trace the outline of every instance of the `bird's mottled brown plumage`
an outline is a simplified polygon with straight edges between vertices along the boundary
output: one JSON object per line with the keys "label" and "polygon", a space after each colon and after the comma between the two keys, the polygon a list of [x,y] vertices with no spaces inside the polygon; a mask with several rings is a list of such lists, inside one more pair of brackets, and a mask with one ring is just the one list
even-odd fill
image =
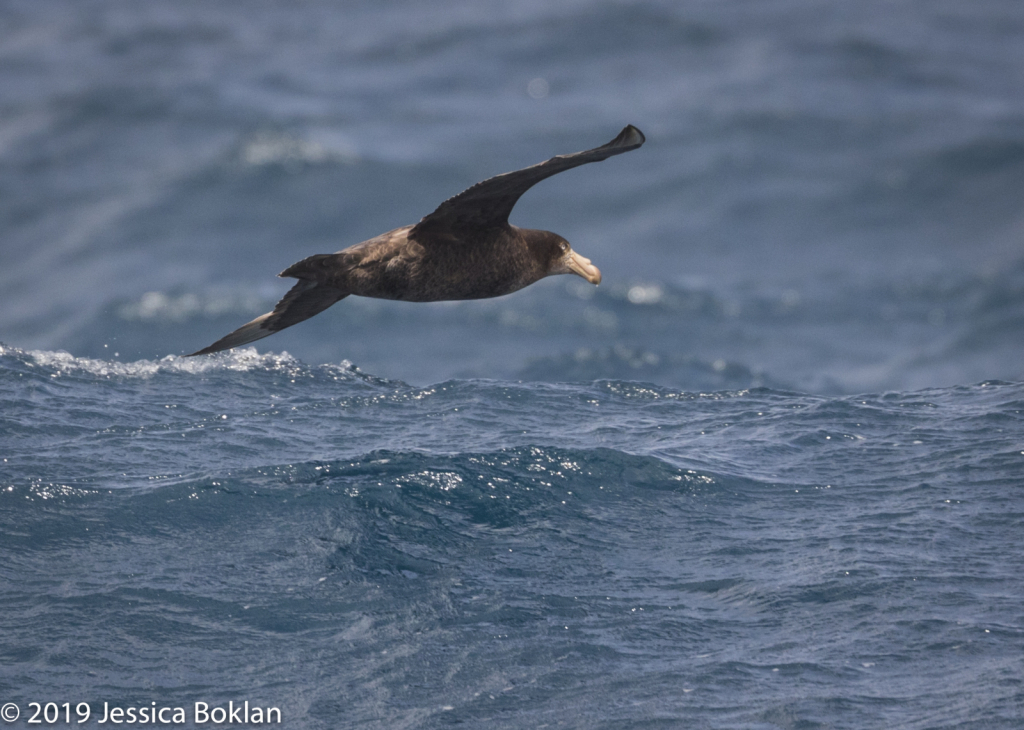
{"label": "bird's mottled brown plumage", "polygon": [[289,267],[279,275],[300,280],[272,310],[193,355],[207,354],[253,342],[315,315],[349,295],[417,302],[489,298],[511,293],[552,274],[574,273],[597,285],[601,273],[590,261],[575,253],[561,236],[547,231],[518,228],[508,223],[508,216],[521,195],[538,182],[559,172],[638,148],[645,142],[643,134],[630,124],[610,143],[587,151],[557,156],[542,163],[487,179],[449,199],[415,225],[398,228],[334,254],[315,254]]}

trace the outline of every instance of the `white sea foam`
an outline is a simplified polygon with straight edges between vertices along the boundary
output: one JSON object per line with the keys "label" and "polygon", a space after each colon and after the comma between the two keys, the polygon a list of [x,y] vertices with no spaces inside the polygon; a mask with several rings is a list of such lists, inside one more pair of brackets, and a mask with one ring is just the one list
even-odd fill
{"label": "white sea foam", "polygon": [[275,164],[293,165],[298,163],[317,164],[329,162],[351,163],[357,156],[352,146],[336,134],[321,134],[318,139],[266,133],[256,135],[245,143],[241,151],[241,158],[247,165],[260,166]]}
{"label": "white sea foam", "polygon": [[[54,377],[84,372],[103,377],[149,378],[159,373],[180,373],[199,374],[226,370],[247,372],[259,370],[272,371],[300,369],[304,370],[309,368],[287,352],[275,353],[258,353],[254,347],[238,349],[208,357],[192,358],[170,355],[157,360],[139,360],[131,362],[124,362],[75,356],[65,351],[44,351],[38,350],[24,351],[14,348],[0,345],[0,355],[21,356],[29,363],[51,369]],[[347,370],[352,370],[352,364],[344,360],[339,366],[323,366]]]}
{"label": "white sea foam", "polygon": [[137,300],[123,304],[117,310],[118,316],[127,321],[164,321],[183,322],[197,316],[214,317],[235,313],[253,315],[261,313],[272,304],[267,298],[248,291],[229,292],[202,295],[191,292],[176,295],[158,291],[148,291]]}

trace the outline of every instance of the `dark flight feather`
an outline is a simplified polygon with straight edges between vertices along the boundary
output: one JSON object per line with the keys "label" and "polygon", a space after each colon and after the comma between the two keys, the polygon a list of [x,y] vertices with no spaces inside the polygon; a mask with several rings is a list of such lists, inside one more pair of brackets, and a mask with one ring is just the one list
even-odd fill
{"label": "dark flight feather", "polygon": [[411,235],[442,230],[459,231],[488,229],[507,225],[509,215],[520,197],[534,185],[554,175],[581,165],[604,160],[612,156],[636,149],[644,143],[645,137],[636,127],[629,125],[611,142],[596,148],[571,154],[560,155],[529,167],[489,178],[446,200],[434,211],[414,226]]}

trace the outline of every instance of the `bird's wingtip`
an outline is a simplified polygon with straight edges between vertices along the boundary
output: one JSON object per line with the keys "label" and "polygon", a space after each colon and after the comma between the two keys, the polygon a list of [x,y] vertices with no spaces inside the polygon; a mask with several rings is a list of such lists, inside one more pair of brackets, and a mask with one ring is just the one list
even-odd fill
{"label": "bird's wingtip", "polygon": [[646,140],[645,136],[638,128],[629,123],[610,144],[617,147],[628,147],[632,149],[640,147]]}

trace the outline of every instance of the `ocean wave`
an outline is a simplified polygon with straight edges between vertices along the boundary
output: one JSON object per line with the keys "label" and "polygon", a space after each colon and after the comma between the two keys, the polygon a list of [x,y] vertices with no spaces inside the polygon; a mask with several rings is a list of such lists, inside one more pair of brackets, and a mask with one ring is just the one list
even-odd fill
{"label": "ocean wave", "polygon": [[[601,448],[676,470],[659,476],[665,483],[689,469],[716,479],[753,480],[754,487],[731,490],[738,494],[774,494],[774,483],[786,484],[796,493],[863,484],[908,490],[925,483],[950,487],[983,468],[996,480],[1008,479],[1020,449],[999,422],[1018,423],[1022,384],[992,381],[972,386],[832,397],[761,387],[686,389],[618,379],[565,383],[456,379],[421,387],[364,373],[350,363],[310,366],[286,354],[262,356],[249,348],[205,358],[167,358],[124,363],[39,351],[27,352],[4,346],[0,351],[0,424],[6,445],[5,485],[53,484],[87,488],[135,488],[231,473],[258,465],[326,463],[363,459],[370,453],[420,454],[443,461],[503,453],[510,472],[546,473],[545,461],[530,461],[524,448],[582,453],[606,474],[611,467]],[[573,473],[564,478],[581,480],[579,489],[592,478]]]}
{"label": "ocean wave", "polygon": [[232,529],[241,523],[300,526],[296,539],[315,540],[328,550],[325,568],[348,573],[371,572],[375,581],[384,575],[435,572],[448,563],[448,550],[470,551],[475,540],[511,531],[525,538],[532,531],[559,530],[566,540],[602,544],[601,531],[614,522],[615,529],[643,531],[649,511],[667,507],[701,520],[711,504],[736,499],[737,490],[750,495],[767,487],[754,481],[674,466],[661,459],[609,449],[567,449],[548,446],[525,446],[484,453],[434,454],[414,452],[376,451],[351,459],[286,463],[211,473],[155,477],[125,490],[101,485],[36,481],[26,484],[0,484],[0,521],[20,528],[8,541],[50,549],[88,539],[102,513],[103,530],[109,534],[146,532],[189,541],[211,529]]}
{"label": "ocean wave", "polygon": [[269,165],[283,165],[289,167],[305,164],[315,165],[329,162],[347,164],[356,161],[358,157],[351,143],[342,140],[338,134],[316,137],[309,135],[296,135],[264,131],[253,135],[243,143],[238,153],[239,160],[244,164],[257,167]]}
{"label": "ocean wave", "polygon": [[268,298],[255,295],[251,292],[242,290],[237,292],[201,295],[191,292],[172,294],[160,291],[147,292],[137,299],[116,306],[117,316],[127,321],[158,322],[162,321],[183,322],[198,318],[211,318],[237,314],[254,316],[272,308],[273,304]]}
{"label": "ocean wave", "polygon": [[552,381],[585,381],[608,380],[662,382],[670,381],[685,382],[690,389],[702,391],[783,386],[769,380],[763,372],[722,358],[709,362],[694,356],[660,352],[655,349],[619,345],[595,349],[581,348],[572,353],[532,359],[516,375],[525,380]]}
{"label": "ocean wave", "polygon": [[361,379],[365,378],[352,363],[345,361],[338,364],[328,364],[311,367],[301,362],[286,352],[276,353],[258,353],[254,347],[239,348],[210,357],[193,358],[169,355],[157,360],[144,359],[130,362],[76,356],[64,351],[23,350],[0,344],[0,363],[10,367],[38,367],[48,376],[54,378],[70,375],[87,374],[101,378],[148,379],[160,374],[185,374],[196,375],[223,372],[253,372],[282,373],[292,376],[310,376],[316,373],[331,377]]}

